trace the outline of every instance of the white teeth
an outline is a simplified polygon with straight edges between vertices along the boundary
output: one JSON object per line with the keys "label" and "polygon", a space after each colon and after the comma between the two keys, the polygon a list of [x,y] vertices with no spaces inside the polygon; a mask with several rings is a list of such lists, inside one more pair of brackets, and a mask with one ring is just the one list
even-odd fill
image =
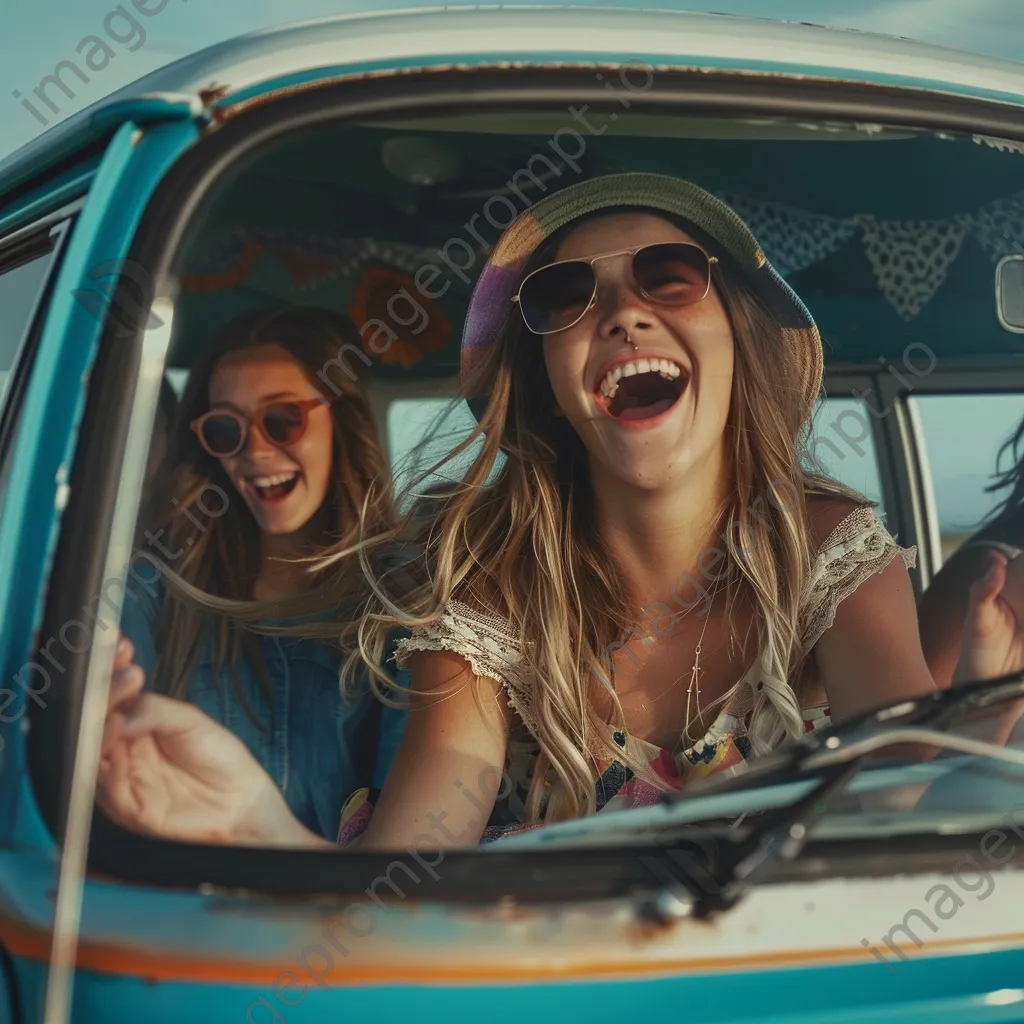
{"label": "white teeth", "polygon": [[286,473],[273,476],[263,476],[251,478],[252,484],[259,489],[267,488],[288,482],[297,476],[297,472]]}
{"label": "white teeth", "polygon": [[640,359],[620,364],[608,372],[599,386],[599,391],[602,396],[609,398],[613,398],[618,389],[618,383],[621,378],[651,372],[656,372],[666,379],[676,379],[681,375],[682,371],[680,367],[669,360],[653,358],[654,359]]}

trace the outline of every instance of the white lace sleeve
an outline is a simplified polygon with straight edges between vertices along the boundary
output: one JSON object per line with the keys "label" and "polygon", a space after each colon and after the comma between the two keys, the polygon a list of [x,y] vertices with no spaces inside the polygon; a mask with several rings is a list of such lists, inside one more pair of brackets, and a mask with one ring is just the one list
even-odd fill
{"label": "white lace sleeve", "polygon": [[861,506],[843,519],[819,549],[805,593],[802,612],[801,645],[805,651],[810,650],[833,623],[838,606],[872,576],[883,571],[898,553],[908,569],[916,565],[916,547],[901,548],[888,532],[871,507]]}
{"label": "white lace sleeve", "polygon": [[510,623],[497,616],[481,612],[457,600],[451,600],[438,622],[413,629],[410,636],[397,642],[394,657],[397,667],[404,667],[412,653],[418,651],[448,651],[464,656],[475,675],[493,679],[503,685],[512,708],[531,731],[535,724],[534,717],[530,712],[530,685],[522,669],[523,657]]}

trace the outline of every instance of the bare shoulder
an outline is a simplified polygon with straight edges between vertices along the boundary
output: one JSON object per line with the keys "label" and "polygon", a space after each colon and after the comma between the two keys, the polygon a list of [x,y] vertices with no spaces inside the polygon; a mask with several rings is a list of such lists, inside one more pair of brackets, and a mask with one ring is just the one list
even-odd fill
{"label": "bare shoulder", "polygon": [[818,491],[808,491],[806,495],[806,523],[811,544],[814,549],[820,548],[836,530],[842,522],[859,509],[871,507],[869,502],[859,502],[852,498],[842,495],[825,493]]}

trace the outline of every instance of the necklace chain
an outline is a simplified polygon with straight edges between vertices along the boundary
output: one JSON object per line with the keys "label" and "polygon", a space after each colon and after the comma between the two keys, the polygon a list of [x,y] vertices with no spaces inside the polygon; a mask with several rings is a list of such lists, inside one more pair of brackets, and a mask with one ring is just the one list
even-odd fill
{"label": "necklace chain", "polygon": [[[687,690],[687,700],[684,725],[682,735],[684,742],[687,746],[692,746],[700,737],[691,737],[690,732],[691,722],[695,721],[700,722],[703,715],[700,703],[700,679],[702,672],[700,661],[703,641],[722,577],[717,575],[705,615],[705,620],[695,649],[690,681]],[[696,704],[696,715],[691,719],[691,701]]]}
{"label": "necklace chain", "polygon": [[701,673],[700,660],[702,645],[713,605],[718,589],[719,577],[716,582],[706,614],[701,634],[695,649],[693,666],[692,666],[690,682],[687,688],[687,701],[683,737],[688,746],[696,742],[696,738],[690,736],[691,713],[691,698],[696,704],[696,713],[695,720],[700,721],[702,714],[700,703],[700,677]]}
{"label": "necklace chain", "polygon": [[[700,702],[700,678],[703,671],[700,665],[702,646],[713,606],[724,574],[720,573],[716,575],[714,584],[705,614],[705,620],[694,653],[694,660],[689,683],[687,687],[687,698],[682,738],[687,746],[692,746],[700,737],[691,737],[690,728],[692,722],[701,720],[703,713]],[[673,626],[693,609],[687,608],[670,614],[670,621]],[[644,642],[656,642],[652,634],[643,637]],[[696,715],[691,719],[691,706],[696,703]]]}

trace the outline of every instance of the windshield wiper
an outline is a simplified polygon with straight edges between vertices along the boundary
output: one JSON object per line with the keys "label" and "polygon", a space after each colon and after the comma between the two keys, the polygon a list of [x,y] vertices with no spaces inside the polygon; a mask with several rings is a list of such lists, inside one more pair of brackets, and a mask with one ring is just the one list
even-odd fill
{"label": "windshield wiper", "polygon": [[836,743],[825,750],[810,755],[802,764],[806,771],[824,770],[822,781],[797,801],[763,819],[736,848],[741,857],[734,863],[731,876],[723,890],[723,906],[731,906],[753,885],[759,882],[782,862],[794,861],[801,853],[809,839],[812,825],[829,810],[830,806],[857,773],[866,758],[889,747],[910,743],[922,744],[1001,761],[1024,768],[1024,751],[924,728],[904,727],[874,733],[846,744]]}
{"label": "windshield wiper", "polygon": [[[679,822],[680,839],[685,836],[689,848],[665,850],[671,866],[651,854],[641,859],[665,888],[650,906],[654,911],[703,917],[732,908],[753,886],[765,882],[780,866],[801,856],[815,822],[825,815],[860,769],[866,759],[890,747],[912,743],[993,759],[1024,768],[1024,751],[936,730],[935,725],[949,725],[967,711],[985,710],[1016,699],[1024,699],[1024,672],[999,679],[978,683],[881,709],[846,725],[822,731],[820,738],[811,736],[772,761],[765,771],[749,772],[717,790],[723,792],[792,781],[812,774],[820,780],[806,793],[784,807],[758,814],[756,825],[741,838],[732,838],[727,832],[709,845],[685,832],[701,826],[700,822]],[[701,796],[706,796],[712,786],[701,786]],[[673,795],[670,802],[677,802],[681,795]]]}
{"label": "windshield wiper", "polygon": [[929,727],[935,729],[952,726],[959,717],[971,712],[985,710],[1016,699],[1024,699],[1024,670],[997,679],[960,684],[953,689],[939,691],[870,711],[839,725],[835,725],[807,734],[799,740],[753,761],[743,774],[727,778],[702,780],[699,787],[666,794],[661,802],[674,805],[694,799],[797,781],[823,762],[812,760],[824,750],[833,750],[859,739],[884,734],[897,727]]}

